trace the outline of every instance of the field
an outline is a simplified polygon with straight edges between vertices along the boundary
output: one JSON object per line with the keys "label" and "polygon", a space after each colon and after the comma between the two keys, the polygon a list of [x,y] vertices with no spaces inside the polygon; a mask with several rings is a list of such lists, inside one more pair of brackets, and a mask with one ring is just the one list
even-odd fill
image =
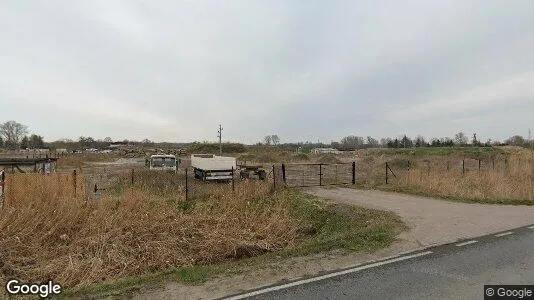
{"label": "field", "polygon": [[[432,196],[470,202],[534,205],[533,190],[533,175],[534,159],[530,150],[515,148],[477,148],[456,149],[452,148],[423,152],[405,150],[389,151],[367,151],[361,153],[358,162],[360,173],[357,182],[360,187],[373,188]],[[386,174],[386,163],[388,163],[388,184],[385,184]]]}
{"label": "field", "polygon": [[[534,205],[532,183],[532,151],[515,148],[454,148],[368,149],[339,155],[327,154],[300,154],[271,147],[255,147],[236,155],[243,162],[277,166],[274,173],[270,172],[267,181],[239,181],[217,184],[202,183],[189,178],[187,198],[184,171],[175,174],[150,172],[143,168],[143,158],[126,158],[113,155],[85,155],[60,158],[56,174],[7,174],[5,198],[0,209],[0,282],[12,277],[28,281],[40,281],[52,278],[68,288],[68,293],[100,292],[169,277],[184,282],[200,282],[224,272],[229,264],[260,257],[286,257],[336,249],[352,251],[373,251],[390,245],[405,227],[396,215],[378,211],[332,204],[290,188],[285,188],[280,173],[281,162],[286,164],[286,182],[327,185],[338,182],[350,183],[351,162],[356,161],[356,188],[369,188],[433,196],[469,202]],[[98,194],[93,191],[93,184],[98,184]],[[324,163],[321,167],[311,163]]]}
{"label": "field", "polygon": [[107,165],[105,158],[90,158],[96,165],[72,158],[61,166],[68,170],[74,165],[78,165],[76,178],[72,171],[45,174],[7,174],[5,200],[0,209],[0,246],[1,268],[0,281],[15,277],[27,282],[38,282],[52,278],[68,289],[67,293],[84,293],[88,291],[101,291],[102,284],[114,290],[114,283],[130,278],[130,283],[139,284],[137,278],[144,278],[151,274],[164,274],[185,282],[197,282],[219,273],[218,265],[273,253],[284,256],[292,256],[336,249],[351,251],[374,251],[391,244],[404,226],[396,215],[389,213],[327,204],[322,200],[291,189],[273,190],[272,181],[236,181],[234,191],[229,183],[200,185],[197,181],[192,187],[202,189],[202,193],[186,200],[183,185],[183,174],[154,173],[137,169],[132,184],[130,169],[124,166],[120,175],[112,173],[104,174],[109,180],[105,191],[95,198],[86,179],[92,171],[95,177],[100,171],[91,170]]}

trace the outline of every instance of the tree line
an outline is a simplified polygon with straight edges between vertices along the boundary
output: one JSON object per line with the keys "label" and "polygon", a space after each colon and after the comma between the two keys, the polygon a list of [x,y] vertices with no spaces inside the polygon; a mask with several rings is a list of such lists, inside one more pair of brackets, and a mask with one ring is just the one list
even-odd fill
{"label": "tree line", "polygon": [[[386,137],[379,140],[369,136],[365,137],[353,135],[347,136],[336,142],[334,141],[328,144],[319,142],[315,143],[310,142],[286,143],[280,143],[280,139],[278,135],[274,134],[265,136],[259,145],[271,145],[283,148],[293,149],[298,148],[306,149],[330,147],[340,150],[352,150],[368,148],[397,148],[430,147],[472,146],[483,147],[510,145],[528,147],[532,145],[532,140],[527,139],[519,135],[515,135],[502,142],[489,140],[485,142],[481,142],[475,133],[469,138],[464,132],[460,132],[451,137],[431,138],[427,140],[421,134],[412,139],[406,135],[393,138]],[[108,137],[101,139],[96,139],[92,137],[80,136],[77,140],[65,139],[46,143],[41,135],[33,134],[29,134],[28,127],[15,121],[8,121],[4,123],[0,123],[0,149],[16,150],[19,149],[40,149],[44,148],[53,149],[65,149],[69,150],[94,148],[99,149],[107,148],[111,143],[119,143],[142,147],[163,148],[176,148],[185,146],[187,143],[156,143],[146,139],[139,141],[131,141],[127,140],[115,141]]]}
{"label": "tree line", "polygon": [[29,148],[34,149],[40,149],[45,147],[44,141],[42,136],[35,134],[28,135],[28,128],[24,125],[14,121],[7,121],[7,122],[0,124],[0,148],[13,149],[25,149]]}
{"label": "tree line", "polygon": [[466,147],[470,146],[477,147],[505,146],[507,145],[529,147],[531,146],[532,142],[519,135],[515,135],[507,139],[503,142],[499,141],[495,141],[490,139],[484,142],[481,141],[474,132],[470,139],[464,132],[460,132],[451,137],[435,137],[428,140],[424,137],[419,135],[412,139],[406,135],[400,137],[392,138],[388,137],[378,140],[370,136],[366,138],[353,135],[342,138],[340,142],[331,142],[330,147],[342,150],[352,150],[368,148],[402,148],[425,147],[454,147],[452,146]]}
{"label": "tree line", "polygon": [[470,138],[463,132],[459,132],[452,137],[436,137],[428,139],[420,135],[416,136],[415,138],[411,138],[406,135],[394,138],[386,137],[379,140],[369,136],[365,137],[353,135],[347,136],[338,141],[332,141],[331,143],[311,142],[285,143],[281,144],[272,142],[271,136],[276,136],[279,142],[278,135],[269,135],[265,137],[263,143],[258,143],[258,145],[277,145],[282,148],[294,149],[299,148],[303,150],[309,150],[315,148],[333,148],[339,150],[346,151],[370,148],[402,148],[425,147],[451,147],[455,146],[464,147],[480,147],[503,146],[510,145],[514,146],[531,147],[534,140],[529,140],[519,135],[515,135],[502,142],[490,139],[484,142],[480,141],[475,132]]}

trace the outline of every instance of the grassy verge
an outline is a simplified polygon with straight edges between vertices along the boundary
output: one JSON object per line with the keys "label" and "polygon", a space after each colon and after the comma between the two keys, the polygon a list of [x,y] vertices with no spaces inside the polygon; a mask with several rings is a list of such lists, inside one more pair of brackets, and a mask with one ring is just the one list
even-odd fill
{"label": "grassy verge", "polygon": [[277,251],[269,252],[258,256],[227,262],[213,264],[197,265],[190,267],[172,268],[144,275],[124,278],[114,282],[86,286],[65,291],[63,297],[82,297],[89,294],[103,296],[123,294],[147,287],[156,287],[167,281],[175,281],[187,284],[198,284],[217,276],[239,274],[251,267],[267,265],[271,262],[277,262],[283,259],[337,249],[341,249],[345,251],[359,251],[372,252],[390,245],[395,239],[396,235],[406,228],[398,216],[392,213],[349,206],[327,204],[324,200],[292,190],[279,191],[277,196],[282,197],[290,201],[291,214],[299,223],[299,238],[294,244]]}
{"label": "grassy verge", "polygon": [[501,198],[497,197],[493,198],[471,198],[444,194],[440,193],[430,192],[420,187],[411,185],[400,185],[392,184],[390,185],[379,185],[374,187],[374,189],[385,191],[403,193],[416,195],[430,197],[438,198],[446,200],[468,203],[492,204],[503,205],[526,205],[530,206],[534,205],[534,201],[526,199],[519,199]]}
{"label": "grassy verge", "polygon": [[482,157],[487,156],[493,154],[503,154],[506,152],[502,149],[497,147],[458,147],[431,147],[409,148],[393,148],[375,149],[371,149],[368,153],[372,155],[381,155],[379,154],[388,155],[393,155],[418,156],[444,156],[457,155],[471,157]]}

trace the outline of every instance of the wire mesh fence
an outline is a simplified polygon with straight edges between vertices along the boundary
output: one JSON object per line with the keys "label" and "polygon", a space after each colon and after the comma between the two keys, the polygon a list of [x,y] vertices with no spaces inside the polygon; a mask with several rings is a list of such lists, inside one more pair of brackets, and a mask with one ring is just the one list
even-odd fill
{"label": "wire mesh fence", "polygon": [[511,156],[497,158],[493,157],[481,158],[443,159],[421,159],[417,160],[397,159],[386,162],[382,170],[382,183],[395,185],[401,187],[409,187],[423,193],[446,196],[453,196],[462,198],[505,199],[511,199],[534,200],[533,182],[534,178],[534,160],[527,156]]}

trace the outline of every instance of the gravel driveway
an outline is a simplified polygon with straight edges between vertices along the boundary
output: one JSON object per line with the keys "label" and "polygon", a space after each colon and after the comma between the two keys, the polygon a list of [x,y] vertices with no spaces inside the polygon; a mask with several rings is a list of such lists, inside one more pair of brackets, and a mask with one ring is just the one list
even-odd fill
{"label": "gravel driveway", "polygon": [[517,206],[503,205],[471,204],[397,193],[369,190],[360,190],[345,188],[324,189],[320,188],[311,188],[306,190],[308,193],[334,201],[383,210],[387,210],[398,213],[411,229],[398,237],[423,247],[453,242],[461,239],[474,237],[534,224],[534,206]]}

